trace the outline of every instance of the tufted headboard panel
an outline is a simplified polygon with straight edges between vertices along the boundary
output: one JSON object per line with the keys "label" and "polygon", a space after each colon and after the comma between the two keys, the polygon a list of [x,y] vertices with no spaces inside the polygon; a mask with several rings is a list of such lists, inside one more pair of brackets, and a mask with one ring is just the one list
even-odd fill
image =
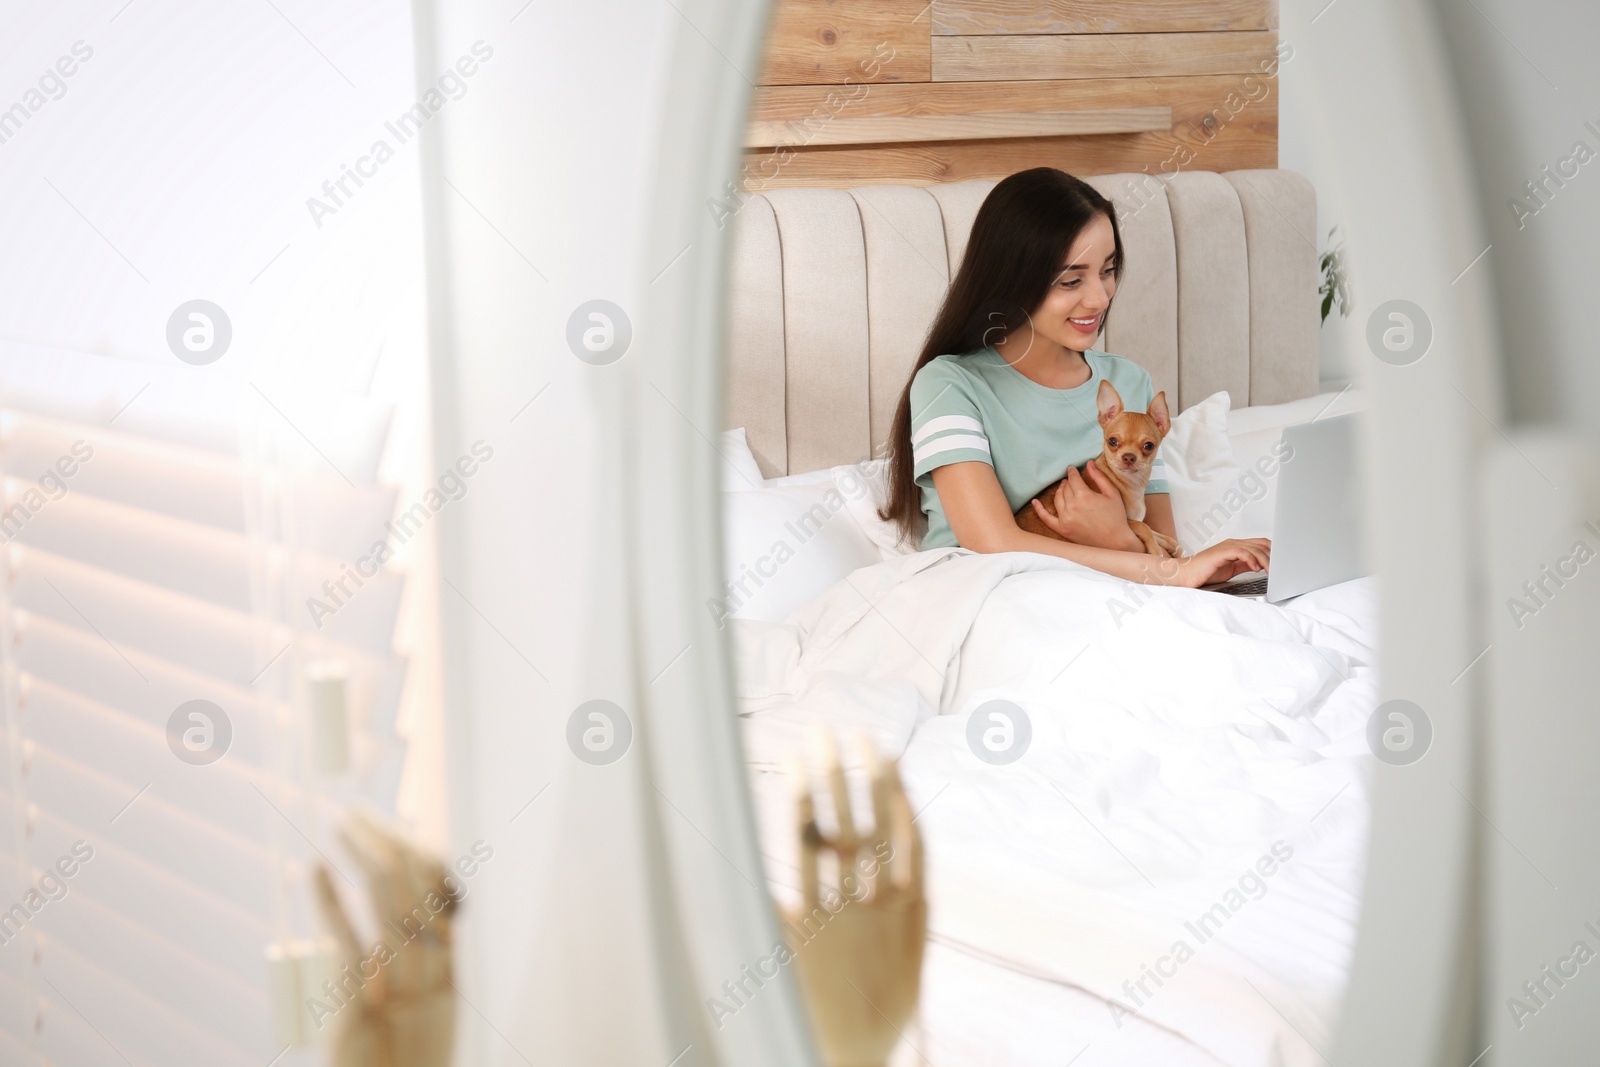
{"label": "tufted headboard panel", "polygon": [[[749,196],[731,223],[728,426],[742,426],[766,477],[798,473],[881,455],[898,398],[960,259],[976,212],[994,181],[972,181],[942,185],[780,189]],[[1283,169],[1224,172],[1191,172],[1160,180],[1148,174],[1101,175],[1085,178],[1116,205],[1127,265],[1105,333],[1094,346],[1141,363],[1180,410],[1224,388],[1236,407],[1284,402],[1316,393],[1318,381],[1316,194],[1307,179]]]}

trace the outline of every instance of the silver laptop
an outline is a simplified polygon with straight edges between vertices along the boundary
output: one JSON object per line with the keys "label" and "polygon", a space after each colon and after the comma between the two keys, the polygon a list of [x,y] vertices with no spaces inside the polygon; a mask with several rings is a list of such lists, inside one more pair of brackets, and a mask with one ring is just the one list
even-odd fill
{"label": "silver laptop", "polygon": [[1275,603],[1367,574],[1361,546],[1360,495],[1357,480],[1357,443],[1364,415],[1360,411],[1287,427],[1282,437],[1290,452],[1277,474],[1270,572],[1248,572],[1204,589]]}

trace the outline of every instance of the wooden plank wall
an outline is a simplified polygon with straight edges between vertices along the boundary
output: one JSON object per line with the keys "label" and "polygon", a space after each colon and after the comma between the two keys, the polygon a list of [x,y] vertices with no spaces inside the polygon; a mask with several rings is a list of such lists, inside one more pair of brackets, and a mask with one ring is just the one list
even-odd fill
{"label": "wooden plank wall", "polygon": [[1001,176],[1046,164],[1084,175],[1128,171],[1226,170],[1277,166],[1277,68],[1293,51],[1278,41],[1278,0],[849,0],[776,0],[751,117],[743,185],[751,191],[787,186],[843,186],[884,183],[915,184]]}

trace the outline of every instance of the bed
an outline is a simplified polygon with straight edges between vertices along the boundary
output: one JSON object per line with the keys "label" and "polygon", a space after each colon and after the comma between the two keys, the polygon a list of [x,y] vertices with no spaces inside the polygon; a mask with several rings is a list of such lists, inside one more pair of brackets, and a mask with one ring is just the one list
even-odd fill
{"label": "bed", "polygon": [[[927,845],[931,933],[918,1020],[896,1053],[895,1064],[1225,1064],[1243,1067],[1297,1067],[1330,1057],[1358,919],[1369,814],[1365,725],[1376,700],[1375,585],[1364,577],[1275,606],[1192,590],[1140,587],[1046,556],[910,550],[873,513],[883,491],[881,450],[895,402],[991,181],[939,186],[780,190],[746,197],[732,223],[729,430],[722,439],[728,587],[707,609],[731,631],[748,763],[773,893],[790,899],[795,876],[790,789],[781,769],[814,727],[869,734],[879,749],[897,757]],[[1164,444],[1180,538],[1190,551],[1222,537],[1271,534],[1272,448],[1284,426],[1363,406],[1357,390],[1318,391],[1315,194],[1303,177],[1279,170],[1088,178],[1116,203],[1129,264],[1106,335],[1095,346],[1139,361],[1176,403],[1175,431]],[[1028,737],[1002,759],[984,757],[978,739],[996,707]]]}

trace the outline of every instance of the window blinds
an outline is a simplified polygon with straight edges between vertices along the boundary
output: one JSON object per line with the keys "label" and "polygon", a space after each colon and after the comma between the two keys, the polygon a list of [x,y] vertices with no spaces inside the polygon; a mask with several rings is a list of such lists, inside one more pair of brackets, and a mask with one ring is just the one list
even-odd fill
{"label": "window blinds", "polygon": [[[317,861],[349,868],[323,844],[338,806],[360,797],[392,813],[405,753],[394,729],[406,668],[393,646],[404,581],[391,567],[354,581],[348,564],[392,535],[397,493],[376,480],[390,415],[385,405],[347,395],[308,415],[248,381],[98,356],[0,343],[0,654],[4,670],[4,760],[0,778],[0,1063],[260,1066],[299,1062],[273,1041],[263,951],[269,941],[314,930],[301,891]],[[345,665],[351,721],[350,773],[325,778],[310,770],[302,678],[312,664],[330,659]],[[183,742],[194,721],[175,713],[194,700],[223,712],[206,742],[227,752],[212,762]]]}

